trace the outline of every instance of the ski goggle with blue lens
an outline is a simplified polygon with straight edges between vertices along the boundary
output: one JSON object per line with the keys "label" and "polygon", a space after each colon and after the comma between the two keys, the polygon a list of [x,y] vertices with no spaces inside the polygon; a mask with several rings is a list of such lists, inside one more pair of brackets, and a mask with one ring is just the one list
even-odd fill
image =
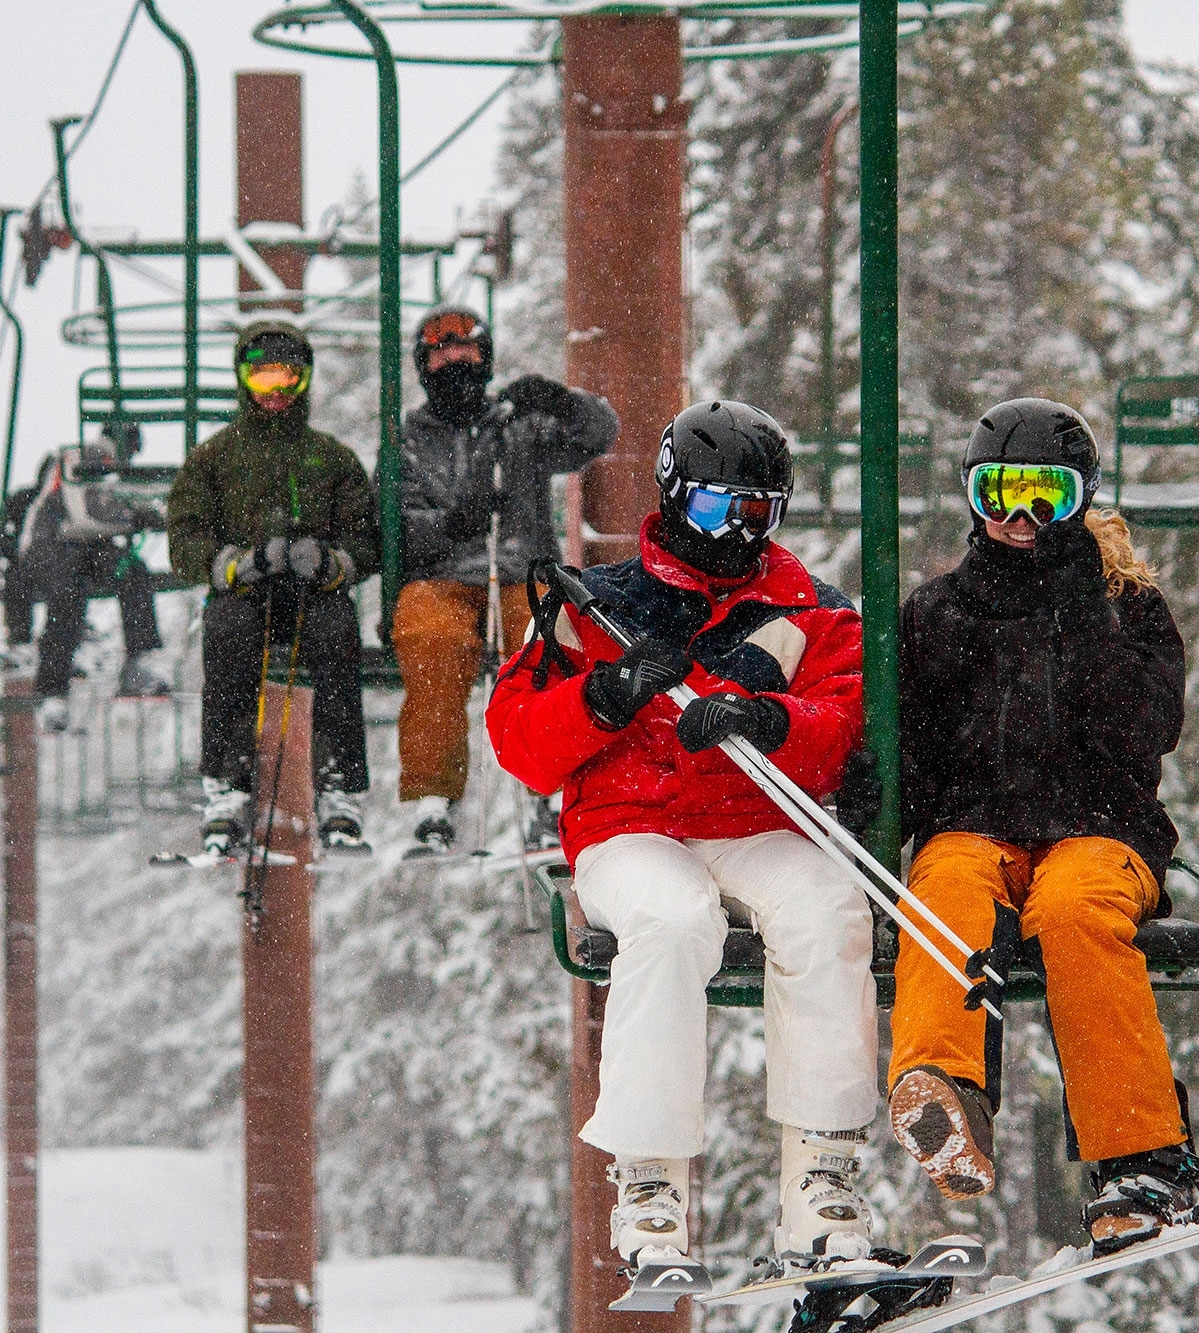
{"label": "ski goggle with blue lens", "polygon": [[967,495],[972,510],[985,520],[1001,524],[1021,513],[1026,514],[1038,526],[1070,518],[1079,512],[1084,502],[1084,485],[1082,475],[1075,469],[1059,465],[991,462],[975,465],[967,476]]}
{"label": "ski goggle with blue lens", "polygon": [[723,487],[713,483],[687,482],[684,512],[689,525],[715,538],[734,530],[741,530],[748,540],[766,535],[778,528],[785,513],[788,495],[783,491],[743,490]]}

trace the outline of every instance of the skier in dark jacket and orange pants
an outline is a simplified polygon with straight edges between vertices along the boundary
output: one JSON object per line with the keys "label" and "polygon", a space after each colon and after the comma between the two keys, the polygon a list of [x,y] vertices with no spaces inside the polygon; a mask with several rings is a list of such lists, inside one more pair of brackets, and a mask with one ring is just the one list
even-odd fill
{"label": "skier in dark jacket and orange pants", "polygon": [[491,329],[470,310],[449,307],[428,314],[417,329],[413,356],[427,401],[404,416],[402,493],[403,583],[393,612],[392,639],[406,691],[399,716],[400,800],[413,803],[414,843],[408,854],[443,853],[451,849],[455,835],[453,812],[464,793],[468,767],[468,701],[482,661],[492,567],[490,534],[494,512],[498,520],[494,573],[499,585],[499,639],[508,653],[520,643],[529,620],[524,577],[531,559],[555,547],[550,484],[554,475],[580,470],[613,447],[618,428],[617,415],[604,398],[531,374],[510,382],[498,399],[487,393],[493,358]]}
{"label": "skier in dark jacket and orange pants", "polygon": [[[1097,1251],[1116,1249],[1183,1219],[1199,1200],[1199,1174],[1142,953],[1132,944],[1139,922],[1170,910],[1162,885],[1177,834],[1157,798],[1162,756],[1176,746],[1183,717],[1184,647],[1151,571],[1134,556],[1125,523],[1117,514],[1088,512],[1101,472],[1095,442],[1086,420],[1065,404],[1022,398],[993,407],[976,425],[963,462],[963,477],[975,518],[969,553],[956,569],[917,588],[902,609],[900,654],[903,787],[906,830],[916,838],[909,887],[965,940],[991,944],[992,962],[1005,971],[1021,939],[1031,944],[1046,977],[1047,1005],[1064,1081],[1072,1155],[1096,1163],[1097,1196],[1084,1212]],[[890,1079],[892,1124],[899,1140],[951,1200],[987,1193],[994,1185],[990,1121],[999,1101],[1000,1034],[996,1020],[964,1008],[957,988],[906,937],[900,943]]]}

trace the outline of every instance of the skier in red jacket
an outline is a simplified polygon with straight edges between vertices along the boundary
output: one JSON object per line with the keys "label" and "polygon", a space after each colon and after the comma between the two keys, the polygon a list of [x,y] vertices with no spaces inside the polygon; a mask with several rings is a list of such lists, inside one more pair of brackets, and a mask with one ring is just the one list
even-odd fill
{"label": "skier in red jacket", "polygon": [[[562,839],[580,904],[591,924],[613,930],[618,940],[604,1025],[598,1102],[580,1137],[615,1157],[611,1245],[633,1263],[687,1248],[688,1160],[702,1150],[707,983],[719,968],[729,917],[754,924],[766,943],[765,1016],[768,1114],[782,1125],[781,1220],[774,1243],[780,1257],[863,1256],[870,1250],[871,1214],[856,1186],[857,1149],[876,1110],[876,1023],[870,910],[857,889],[716,746],[733,734],[751,742],[818,800],[837,790],[844,762],[861,738],[861,621],[842,594],[812,578],[796,558],[768,538],[784,517],[792,486],[792,464],[783,432],[768,414],[742,403],[712,401],[687,408],[664,430],[656,471],[662,510],[644,520],[638,559],[583,571],[583,582],[636,641],[626,652],[570,606],[559,614],[555,633],[561,655],[536,642],[506,667],[487,711],[488,728],[501,765],[542,794],[563,788]],[[663,692],[685,681],[701,695],[682,712]]]}

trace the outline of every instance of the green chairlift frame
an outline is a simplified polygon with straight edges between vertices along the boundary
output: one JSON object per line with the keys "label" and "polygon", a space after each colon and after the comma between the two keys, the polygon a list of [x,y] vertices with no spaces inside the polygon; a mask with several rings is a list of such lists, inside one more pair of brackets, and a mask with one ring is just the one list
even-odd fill
{"label": "green chairlift frame", "polygon": [[1199,374],[1131,378],[1118,387],[1116,403],[1116,427],[1112,487],[1102,486],[1097,500],[1117,506],[1129,521],[1139,526],[1158,528],[1199,527],[1199,468],[1192,469],[1193,481],[1144,481],[1127,479],[1126,454],[1130,448],[1160,449],[1178,446],[1199,446]]}
{"label": "green chairlift frame", "polygon": [[[860,492],[845,493],[836,486],[838,476],[854,468],[860,477],[861,441],[833,438],[793,439],[791,449],[796,472],[796,486],[789,503],[785,526],[796,528],[823,527],[841,529],[856,529],[861,523]],[[902,431],[897,439],[899,527],[915,525],[935,510],[939,496],[936,488],[934,440],[931,432]]]}

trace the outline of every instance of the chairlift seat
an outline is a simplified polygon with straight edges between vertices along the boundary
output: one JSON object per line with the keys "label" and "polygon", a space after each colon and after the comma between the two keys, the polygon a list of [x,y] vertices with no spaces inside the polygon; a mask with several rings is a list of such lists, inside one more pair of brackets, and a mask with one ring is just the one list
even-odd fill
{"label": "chairlift seat", "polygon": [[[609,931],[584,924],[569,924],[567,901],[572,892],[569,869],[562,863],[539,867],[534,875],[550,902],[555,954],[561,966],[572,975],[596,984],[607,983],[617,950],[616,937]],[[1199,990],[1199,921],[1171,918],[1144,923],[1133,941],[1145,953],[1153,987],[1157,991]],[[721,968],[707,987],[709,1004],[736,1007],[753,1007],[762,1005],[765,953],[762,938],[748,927],[729,925]],[[895,995],[895,940],[892,922],[876,918],[874,958],[872,964],[880,1007],[891,1008]],[[1027,950],[1022,950],[1010,972],[1005,994],[1008,1001],[1044,1000],[1045,988]],[[1171,865],[1199,880],[1199,869],[1176,857]]]}

